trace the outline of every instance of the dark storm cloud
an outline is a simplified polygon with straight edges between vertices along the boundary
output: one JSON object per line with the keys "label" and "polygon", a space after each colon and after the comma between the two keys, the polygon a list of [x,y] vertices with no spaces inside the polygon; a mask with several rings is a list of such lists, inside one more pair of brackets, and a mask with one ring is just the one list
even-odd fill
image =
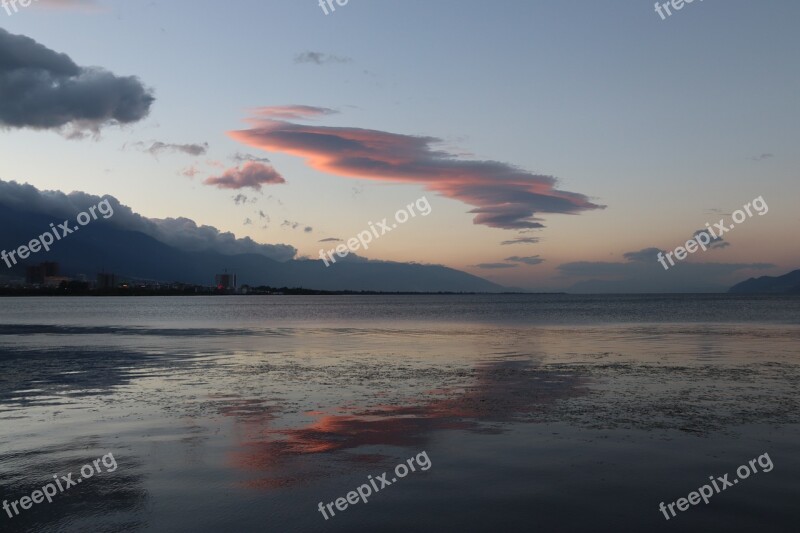
{"label": "dark storm cloud", "polygon": [[12,34],[0,28],[0,126],[11,128],[53,129],[58,130],[68,126],[71,130],[70,135],[79,136],[86,132],[97,132],[104,126],[134,123],[147,116],[155,99],[135,76],[121,77],[99,67],[80,67],[66,55],[49,49],[26,36]]}

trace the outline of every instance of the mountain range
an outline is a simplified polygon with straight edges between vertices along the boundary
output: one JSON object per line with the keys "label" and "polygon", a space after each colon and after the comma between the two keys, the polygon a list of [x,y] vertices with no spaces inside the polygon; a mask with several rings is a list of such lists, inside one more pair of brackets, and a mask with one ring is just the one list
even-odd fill
{"label": "mountain range", "polygon": [[[299,287],[322,290],[426,292],[500,292],[508,289],[478,277],[445,266],[376,261],[350,256],[326,267],[321,260],[294,259],[279,261],[259,252],[243,253],[222,253],[210,244],[205,250],[195,242],[192,249],[169,244],[145,232],[133,230],[126,221],[138,216],[115,200],[110,200],[117,214],[107,219],[100,217],[54,244],[49,252],[41,251],[10,269],[0,261],[0,274],[24,277],[24,267],[47,261],[59,262],[62,276],[85,275],[89,280],[102,271],[116,274],[119,279],[177,282],[209,286],[213,284],[215,275],[226,270],[237,275],[239,285],[283,287]],[[3,182],[7,190],[9,186],[24,187],[27,194],[49,194],[46,202],[19,202],[19,198],[5,194],[0,195],[0,250],[14,250],[49,230],[51,223],[59,224],[66,219],[64,206],[67,199],[75,201],[74,193],[68,196],[61,193],[43,192],[13,183]],[[82,209],[101,199],[79,193]],[[73,211],[69,220],[74,221],[78,211]],[[22,191],[11,187],[12,192]]]}
{"label": "mountain range", "polygon": [[768,276],[764,276],[757,278],[751,278],[732,287],[729,291],[731,293],[763,293],[761,294],[770,293],[800,294],[800,268],[779,277]]}

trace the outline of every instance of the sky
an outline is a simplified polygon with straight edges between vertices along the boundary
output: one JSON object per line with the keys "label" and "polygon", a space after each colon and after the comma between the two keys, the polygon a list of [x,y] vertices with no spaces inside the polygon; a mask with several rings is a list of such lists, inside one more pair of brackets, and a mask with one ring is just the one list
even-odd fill
{"label": "sky", "polygon": [[[431,213],[410,218],[357,254],[370,259],[447,265],[510,287],[548,291],[590,284],[595,280],[629,289],[654,283],[667,290],[731,284],[752,276],[779,275],[800,267],[797,239],[800,154],[800,32],[800,3],[790,0],[697,0],[662,18],[648,0],[578,1],[351,0],[322,9],[317,0],[153,1],[37,0],[27,7],[0,9],[0,178],[48,189],[113,196],[142,216],[157,219],[183,217],[266,244],[294,246],[298,258],[312,258],[345,241],[425,196]],[[697,232],[759,198],[768,211],[751,215],[708,248],[664,270],[656,257],[686,243]],[[37,45],[66,56],[39,58]],[[32,62],[47,75],[30,74]]]}

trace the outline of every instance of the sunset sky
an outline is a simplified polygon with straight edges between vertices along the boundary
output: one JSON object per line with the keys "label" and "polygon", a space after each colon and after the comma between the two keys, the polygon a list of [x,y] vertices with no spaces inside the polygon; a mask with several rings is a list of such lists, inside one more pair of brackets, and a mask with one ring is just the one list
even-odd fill
{"label": "sunset sky", "polygon": [[[0,34],[24,35],[82,67],[101,67],[119,77],[108,83],[109,90],[152,91],[153,102],[138,94],[143,109],[124,125],[44,124],[0,104],[0,180],[30,183],[38,188],[111,195],[147,218],[186,217],[264,243],[294,245],[300,257],[318,258],[319,250],[338,244],[324,239],[347,239],[425,195],[433,209],[429,216],[414,218],[358,254],[371,259],[442,264],[512,287],[554,291],[593,278],[618,279],[682,275],[660,269],[655,254],[629,255],[647,249],[674,250],[701,229],[762,196],[769,208],[724,235],[725,244],[693,255],[674,269],[728,285],[751,276],[778,275],[800,267],[800,249],[797,245],[800,145],[800,3],[793,0],[736,0],[693,2],[663,21],[649,0],[555,1],[353,0],[326,15],[315,0],[39,1],[10,15],[0,7]],[[4,66],[13,61],[0,50],[0,101]]]}

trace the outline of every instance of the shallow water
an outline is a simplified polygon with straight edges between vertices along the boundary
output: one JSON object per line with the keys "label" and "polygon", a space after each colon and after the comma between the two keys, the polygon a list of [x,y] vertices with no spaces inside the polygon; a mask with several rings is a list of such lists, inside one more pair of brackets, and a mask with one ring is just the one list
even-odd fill
{"label": "shallow water", "polygon": [[[16,501],[52,480],[112,452],[119,468],[101,473],[11,518],[0,510],[2,531],[446,531],[529,530],[576,531],[796,531],[799,463],[800,299],[719,296],[585,297],[553,296],[453,296],[2,299],[0,309],[0,487],[4,500]],[[771,472],[759,472],[667,521],[657,505],[676,501],[703,485],[766,453],[775,465]],[[334,501],[384,472],[397,481],[325,521],[317,505]],[[424,451],[433,466],[398,480],[392,468]]]}

